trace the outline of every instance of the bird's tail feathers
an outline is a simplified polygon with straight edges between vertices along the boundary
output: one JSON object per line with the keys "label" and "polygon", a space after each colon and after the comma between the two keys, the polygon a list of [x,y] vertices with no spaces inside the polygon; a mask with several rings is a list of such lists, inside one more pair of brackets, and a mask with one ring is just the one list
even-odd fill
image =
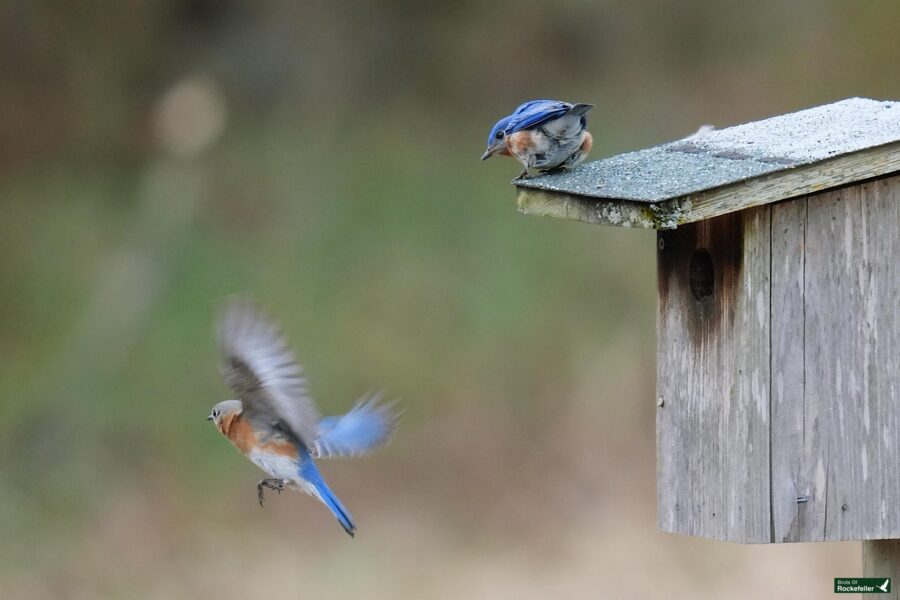
{"label": "bird's tail feathers", "polygon": [[587,104],[579,103],[574,105],[570,111],[570,113],[576,116],[580,116],[584,115],[595,106],[592,104]]}
{"label": "bird's tail feathers", "polygon": [[356,527],[350,514],[326,484],[314,462],[306,456],[307,460],[302,461],[299,469],[299,473],[300,478],[312,486],[314,496],[318,498],[322,503],[326,505],[347,533],[352,537],[354,536]]}
{"label": "bird's tail feathers", "polygon": [[340,501],[321,479],[317,482],[313,482],[319,499],[326,505],[343,528],[351,537],[354,537],[356,528],[351,515],[344,507]]}

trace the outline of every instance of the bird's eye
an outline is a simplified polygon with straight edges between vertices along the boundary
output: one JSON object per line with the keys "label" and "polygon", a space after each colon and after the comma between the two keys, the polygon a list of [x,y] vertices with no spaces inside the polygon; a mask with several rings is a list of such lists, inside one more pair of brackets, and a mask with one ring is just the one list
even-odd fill
{"label": "bird's eye", "polygon": [[495,135],[495,138],[498,139],[498,140],[503,138],[504,136],[504,131],[500,130],[502,131],[498,131]]}
{"label": "bird's eye", "polygon": [[219,412],[218,410],[214,410],[213,413],[212,412],[214,418],[219,416]]}

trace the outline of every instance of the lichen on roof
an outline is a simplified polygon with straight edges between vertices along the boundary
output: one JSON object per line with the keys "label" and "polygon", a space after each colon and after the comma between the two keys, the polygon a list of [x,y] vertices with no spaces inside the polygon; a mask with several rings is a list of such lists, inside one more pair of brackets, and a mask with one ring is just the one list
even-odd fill
{"label": "lichen on roof", "polygon": [[[685,139],[588,163],[567,172],[555,173],[515,182],[520,191],[520,210],[533,192],[542,192],[541,207],[548,210],[534,214],[551,214],[549,202],[557,195],[569,197],[570,213],[572,196],[583,202],[598,198],[608,204],[619,201],[656,206],[655,210],[665,212],[663,204],[692,205],[695,210],[704,206],[704,195],[744,182],[751,190],[755,182],[766,182],[768,202],[785,198],[777,193],[805,193],[788,176],[801,170],[808,173],[810,166],[881,147],[891,151],[874,172],[863,164],[847,164],[846,177],[831,174],[821,182],[810,179],[810,191],[900,169],[900,102],[852,98],[835,103],[720,130],[702,131]],[[743,208],[739,201],[730,207],[727,199],[718,198],[723,213]],[[772,182],[782,175],[786,177],[784,191],[772,192]],[[683,222],[698,219],[686,212]]]}

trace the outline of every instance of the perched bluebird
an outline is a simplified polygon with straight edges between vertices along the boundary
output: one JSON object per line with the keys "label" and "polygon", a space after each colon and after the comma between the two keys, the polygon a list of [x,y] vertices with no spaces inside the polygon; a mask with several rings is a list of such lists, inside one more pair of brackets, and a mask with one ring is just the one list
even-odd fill
{"label": "perched bluebird", "polygon": [[590,104],[575,104],[552,100],[531,100],[520,105],[512,114],[501,119],[494,125],[488,137],[487,149],[480,159],[484,160],[496,154],[515,157],[524,167],[523,171],[517,178],[527,177],[529,168],[542,172],[558,168],[568,169],[582,161],[592,147],[592,136],[587,130],[586,113],[594,106]]}
{"label": "perched bluebird", "polygon": [[221,317],[218,334],[221,356],[221,372],[238,399],[222,401],[215,405],[208,417],[235,447],[270,476],[257,483],[258,502],[263,505],[264,486],[279,492],[285,489],[302,490],[325,504],[348,534],[353,537],[356,528],[350,514],[326,484],[312,458],[347,457],[365,454],[385,444],[396,428],[397,416],[389,404],[382,403],[380,394],[365,395],[347,414],[321,418],[313,400],[308,393],[302,369],[295,359],[278,327],[258,310],[250,300],[238,299],[229,303]]}

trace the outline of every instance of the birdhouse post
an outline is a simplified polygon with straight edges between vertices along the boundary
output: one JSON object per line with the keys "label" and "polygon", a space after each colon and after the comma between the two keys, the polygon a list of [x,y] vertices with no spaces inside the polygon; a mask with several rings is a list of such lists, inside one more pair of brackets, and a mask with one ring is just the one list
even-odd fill
{"label": "birdhouse post", "polygon": [[895,576],[894,589],[900,588],[900,373],[900,103],[855,98],[732,128],[701,133],[672,143],[593,162],[572,171],[517,182],[519,210],[526,214],[560,217],[599,224],[657,229],[657,461],[658,525],[662,531],[743,543],[863,540],[863,569],[873,577]]}

